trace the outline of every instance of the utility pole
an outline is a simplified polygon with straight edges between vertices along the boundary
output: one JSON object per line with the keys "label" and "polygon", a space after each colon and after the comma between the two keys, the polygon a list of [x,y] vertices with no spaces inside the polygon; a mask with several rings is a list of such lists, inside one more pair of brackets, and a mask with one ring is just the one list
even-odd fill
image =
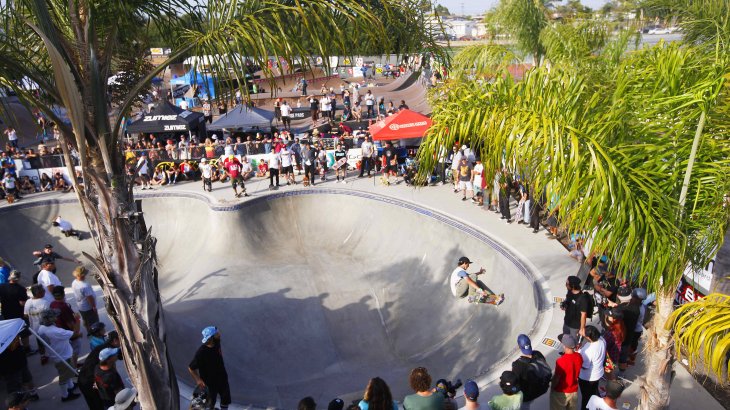
{"label": "utility pole", "polygon": [[465,17],[464,7],[464,3],[462,2],[460,3],[461,7],[461,16],[464,17]]}

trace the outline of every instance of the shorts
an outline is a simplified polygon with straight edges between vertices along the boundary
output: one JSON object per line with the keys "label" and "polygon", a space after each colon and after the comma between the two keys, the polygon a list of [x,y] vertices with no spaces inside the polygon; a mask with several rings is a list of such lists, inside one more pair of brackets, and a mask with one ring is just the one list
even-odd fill
{"label": "shorts", "polygon": [[84,324],[86,327],[90,326],[95,323],[99,322],[99,318],[97,310],[93,309],[89,309],[91,310],[83,311],[79,311],[80,315],[83,320]]}
{"label": "shorts", "polygon": [[282,167],[280,172],[283,174],[293,173],[293,167],[291,164],[290,166]]}
{"label": "shorts", "polygon": [[243,179],[242,175],[238,175],[234,177],[231,177],[231,183],[232,187],[236,188],[239,184],[242,186],[243,186]]}
{"label": "shorts", "polygon": [[[64,362],[59,361],[54,363],[54,365],[58,372],[59,376],[59,385],[65,385],[69,381],[73,379],[77,375],[68,367],[72,366],[70,358]],[[67,364],[70,366],[65,365]]]}
{"label": "shorts", "polygon": [[389,164],[384,168],[384,172],[392,172],[397,173],[397,165],[392,165]]}
{"label": "shorts", "polygon": [[478,186],[474,186],[473,188],[475,196],[481,197],[482,195],[483,197],[483,190],[482,188]]}
{"label": "shorts", "polygon": [[459,181],[459,189],[468,191],[473,190],[473,186],[471,181]]}

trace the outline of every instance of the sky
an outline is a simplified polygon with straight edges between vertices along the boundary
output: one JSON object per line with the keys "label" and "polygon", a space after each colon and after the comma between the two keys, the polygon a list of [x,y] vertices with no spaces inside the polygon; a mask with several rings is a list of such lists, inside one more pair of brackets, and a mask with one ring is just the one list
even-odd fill
{"label": "sky", "polygon": [[[468,15],[476,15],[481,14],[495,6],[499,0],[435,0],[435,2],[444,6],[447,7],[452,14],[462,14],[462,4],[463,6],[463,12]],[[582,3],[593,9],[599,8],[608,1],[606,0],[581,0]]]}

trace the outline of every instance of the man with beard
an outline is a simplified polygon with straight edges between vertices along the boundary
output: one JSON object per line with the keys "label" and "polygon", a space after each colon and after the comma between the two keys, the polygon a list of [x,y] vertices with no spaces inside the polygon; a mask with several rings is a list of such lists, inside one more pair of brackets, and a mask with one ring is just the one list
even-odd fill
{"label": "man with beard", "polygon": [[209,326],[202,330],[202,344],[197,351],[188,368],[189,372],[195,381],[196,385],[202,388],[207,388],[208,392],[208,404],[210,409],[214,409],[218,394],[221,398],[221,410],[226,410],[231,402],[231,397],[227,374],[222,356],[220,337],[220,333],[216,326]]}

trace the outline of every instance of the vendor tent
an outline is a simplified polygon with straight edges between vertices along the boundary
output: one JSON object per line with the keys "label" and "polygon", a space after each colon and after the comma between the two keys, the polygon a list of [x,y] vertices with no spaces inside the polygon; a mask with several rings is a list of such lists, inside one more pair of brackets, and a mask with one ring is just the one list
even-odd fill
{"label": "vendor tent", "polygon": [[187,111],[173,105],[168,102],[161,102],[148,114],[142,118],[131,123],[126,130],[129,133],[158,133],[182,131],[194,131],[204,127],[204,118],[203,113]]}
{"label": "vendor tent", "polygon": [[369,131],[374,140],[390,140],[416,138],[423,137],[432,124],[432,120],[428,117],[419,113],[404,109],[395,114],[373,124],[369,127]]}
{"label": "vendor tent", "polygon": [[255,107],[251,108],[244,105],[239,105],[234,108],[222,116],[208,127],[209,130],[219,130],[221,129],[247,131],[257,129],[269,131],[272,121],[275,116],[274,112]]}
{"label": "vendor tent", "polygon": [[0,353],[4,352],[7,348],[13,341],[15,338],[22,330],[25,326],[25,322],[21,319],[10,319],[8,320],[0,320]]}

